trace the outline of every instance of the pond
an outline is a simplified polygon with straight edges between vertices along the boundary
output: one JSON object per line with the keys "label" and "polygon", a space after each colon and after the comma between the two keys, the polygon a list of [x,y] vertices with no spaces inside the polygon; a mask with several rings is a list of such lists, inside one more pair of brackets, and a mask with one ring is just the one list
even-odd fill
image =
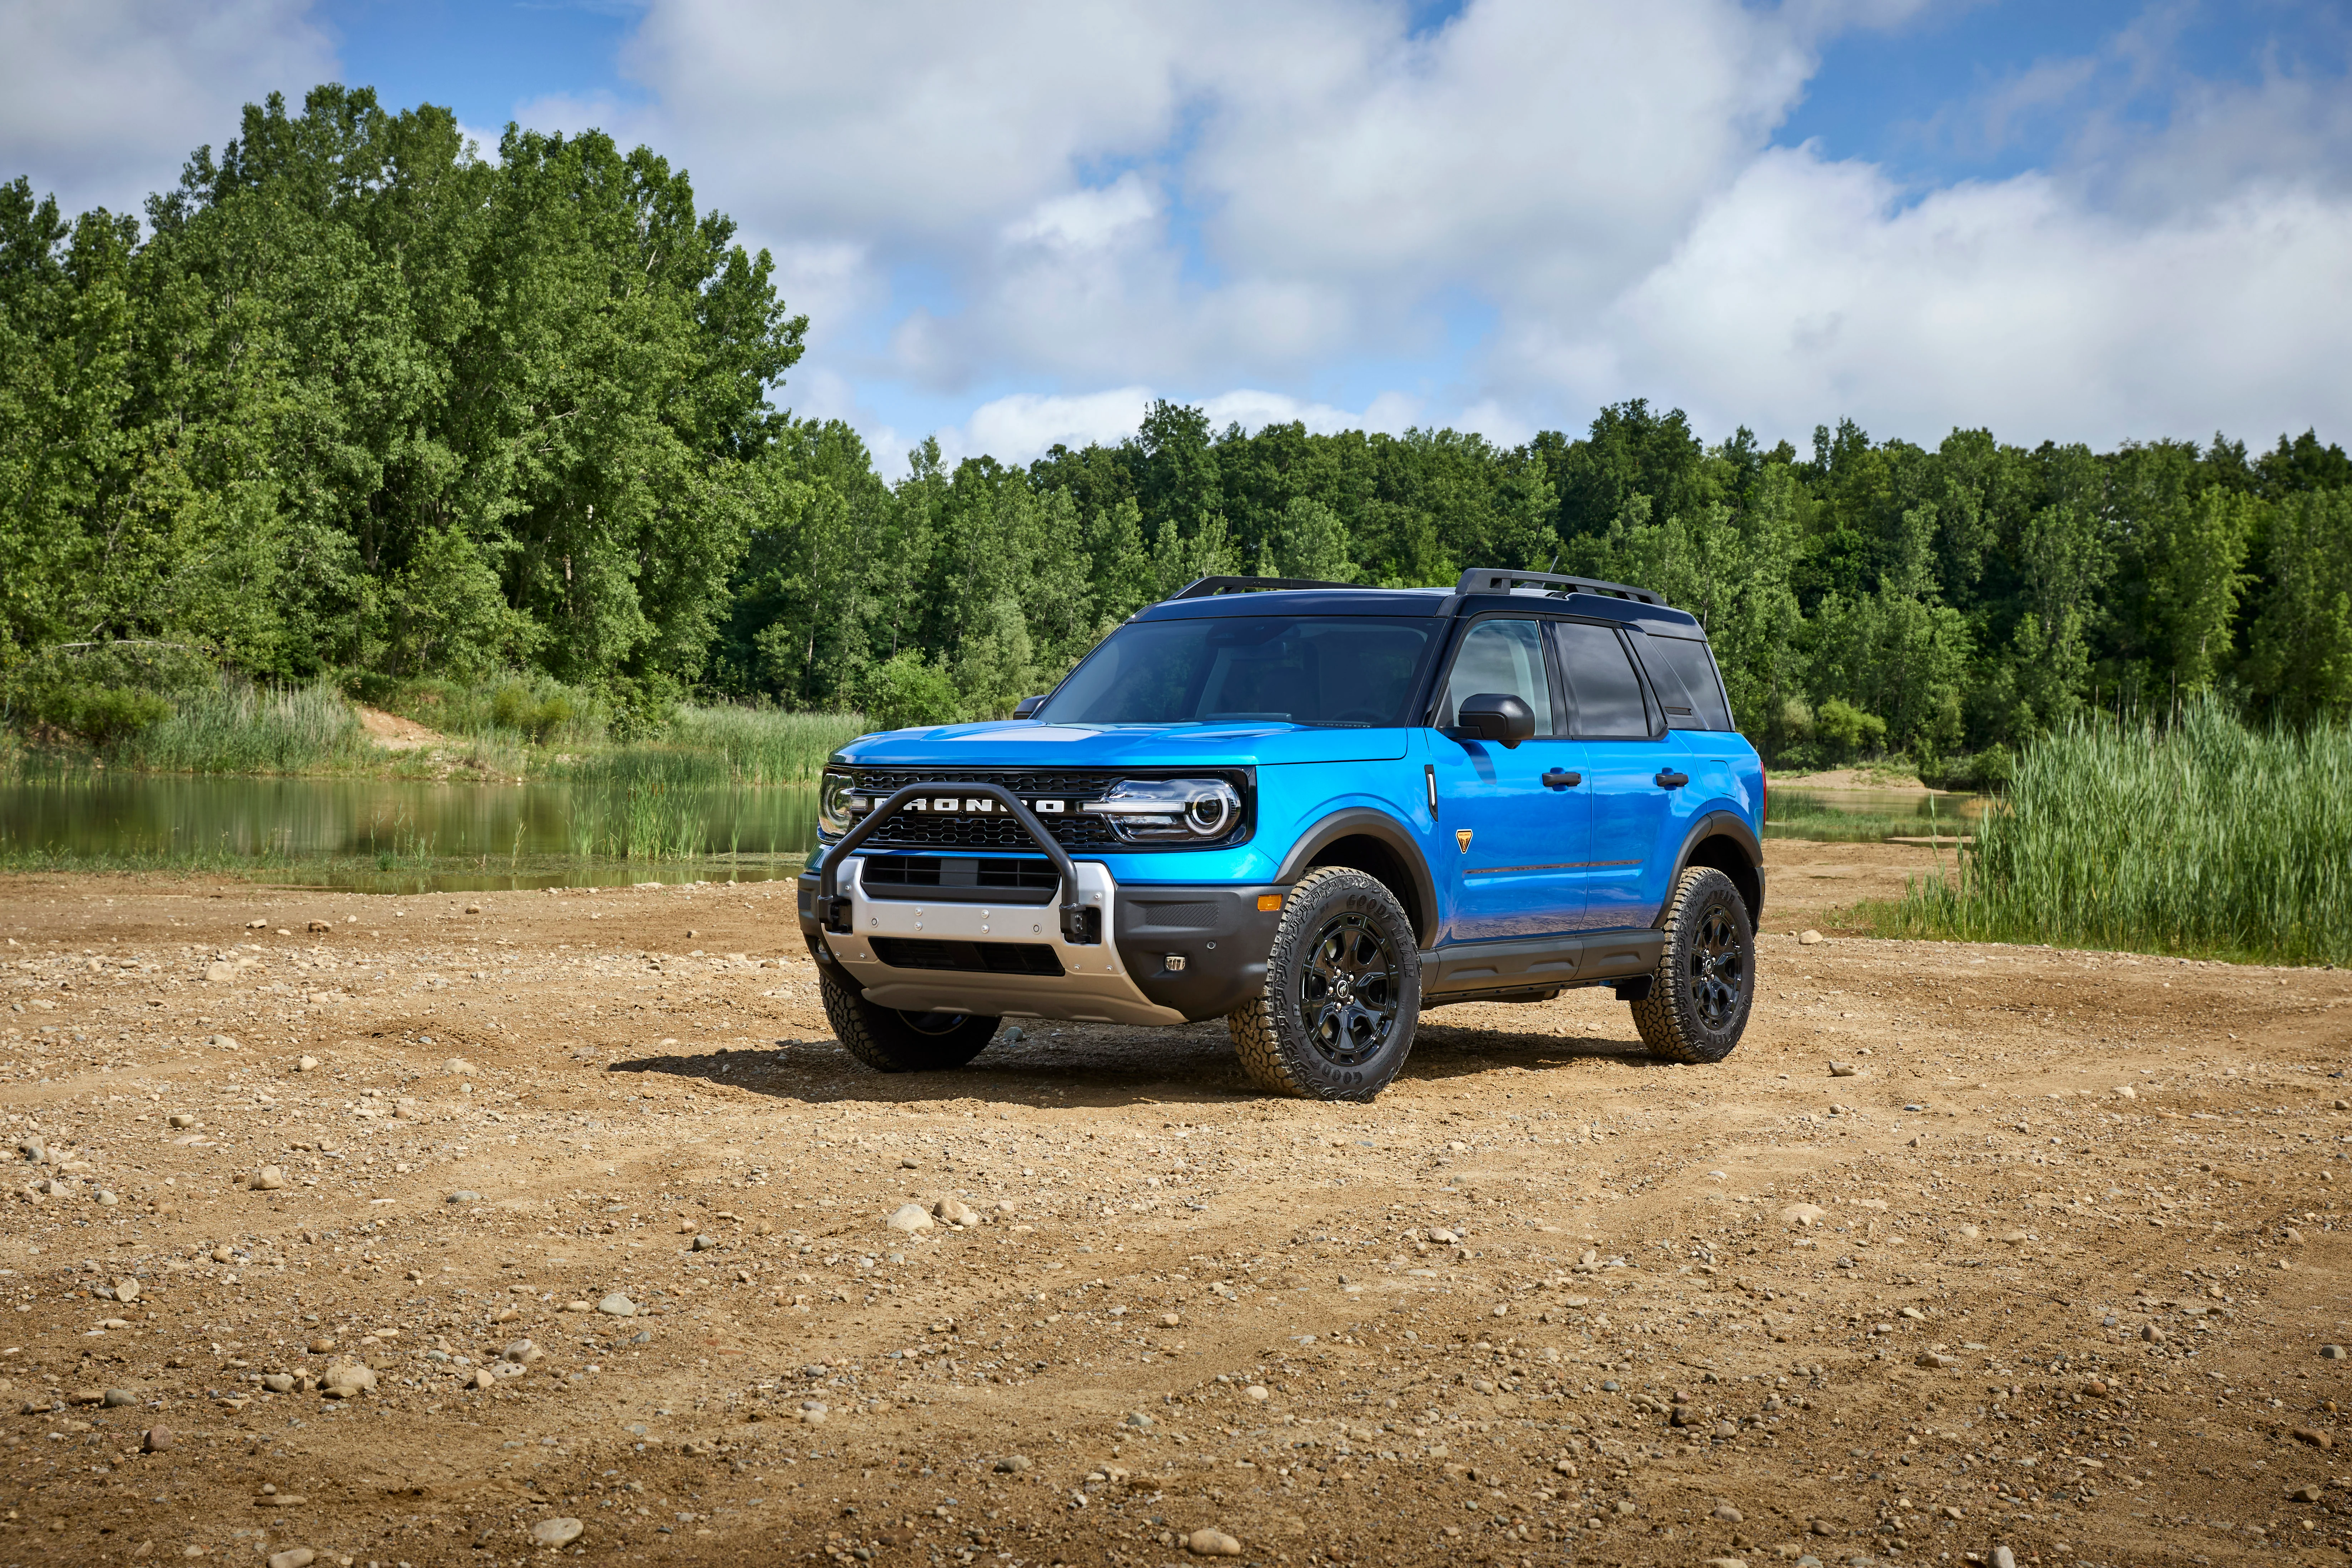
{"label": "pond", "polygon": [[376,892],[489,890],[642,881],[760,880],[796,876],[816,839],[813,786],[690,787],[136,775],[96,773],[0,782],[0,866],[20,869],[127,867],[260,873],[273,880]]}
{"label": "pond", "polygon": [[1767,836],[1864,841],[1909,838],[1948,838],[1969,833],[1991,798],[1981,795],[1895,790],[1802,788],[1775,784],[1770,793]]}

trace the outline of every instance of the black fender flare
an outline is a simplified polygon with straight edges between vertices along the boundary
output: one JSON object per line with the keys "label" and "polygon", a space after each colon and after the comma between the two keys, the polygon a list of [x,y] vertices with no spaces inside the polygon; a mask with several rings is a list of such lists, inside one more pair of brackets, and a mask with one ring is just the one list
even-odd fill
{"label": "black fender flare", "polygon": [[[1676,853],[1669,880],[1669,887],[1687,868],[1698,846],[1712,837],[1732,839],[1743,854],[1751,885],[1741,885],[1740,890],[1748,906],[1752,930],[1759,930],[1764,901],[1765,878],[1761,843],[1744,819],[1737,812],[1717,808],[1703,812],[1695,818]],[[1654,923],[1663,926],[1670,899]],[[1735,882],[1742,881],[1737,873],[1733,873]]]}
{"label": "black fender flare", "polygon": [[1412,884],[1416,934],[1424,951],[1434,945],[1442,913],[1433,879],[1422,851],[1411,832],[1391,815],[1370,807],[1354,807],[1339,810],[1315,822],[1294,842],[1272,880],[1286,886],[1298,881],[1318,854],[1338,840],[1351,837],[1368,837],[1381,843],[1392,853]]}

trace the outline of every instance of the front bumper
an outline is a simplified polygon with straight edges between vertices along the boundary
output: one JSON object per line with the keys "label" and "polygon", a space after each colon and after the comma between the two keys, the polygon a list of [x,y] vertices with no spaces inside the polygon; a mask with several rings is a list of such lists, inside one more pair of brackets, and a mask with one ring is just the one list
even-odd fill
{"label": "front bumper", "polygon": [[[1083,1022],[1165,1025],[1221,1017],[1261,990],[1286,886],[1119,884],[1101,862],[1076,861],[1077,903],[1097,917],[1108,942],[1071,942],[1054,902],[1024,889],[924,889],[866,881],[867,857],[852,855],[838,868],[837,896],[845,900],[847,931],[826,930],[816,915],[821,877],[806,871],[798,881],[802,929],[817,961],[877,1004],[907,1012],[945,1012]],[[1272,910],[1257,907],[1270,894],[1277,902]]]}

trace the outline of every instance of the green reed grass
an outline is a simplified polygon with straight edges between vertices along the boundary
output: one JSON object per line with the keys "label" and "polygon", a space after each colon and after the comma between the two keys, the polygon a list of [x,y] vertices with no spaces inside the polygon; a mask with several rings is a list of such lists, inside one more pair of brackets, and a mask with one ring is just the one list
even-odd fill
{"label": "green reed grass", "polygon": [[115,872],[282,877],[320,858],[287,855],[278,846],[233,847],[226,844],[90,848],[30,843],[0,832],[0,873],[84,873]]}
{"label": "green reed grass", "polygon": [[226,675],[213,685],[176,698],[173,714],[115,748],[116,764],[159,772],[234,774],[265,774],[332,772],[367,767],[380,757],[341,693],[328,682],[290,689],[265,688]]}
{"label": "green reed grass", "polygon": [[698,787],[640,780],[616,787],[608,781],[582,785],[574,792],[570,833],[576,858],[630,860],[678,860],[702,858],[709,853],[709,834]]}
{"label": "green reed grass", "polygon": [[2251,729],[2210,700],[2192,707],[2170,731],[2105,721],[2081,723],[2026,749],[2002,807],[1972,824],[1977,841],[1957,854],[1957,874],[1915,879],[1881,924],[1892,932],[2171,952],[2199,952],[2289,963],[2352,963],[2352,728],[2326,724],[2301,731]]}
{"label": "green reed grass", "polygon": [[815,779],[832,752],[870,729],[861,714],[792,712],[736,707],[683,707],[677,710],[666,744],[698,755],[718,759],[726,770],[725,782],[747,784],[808,782]]}

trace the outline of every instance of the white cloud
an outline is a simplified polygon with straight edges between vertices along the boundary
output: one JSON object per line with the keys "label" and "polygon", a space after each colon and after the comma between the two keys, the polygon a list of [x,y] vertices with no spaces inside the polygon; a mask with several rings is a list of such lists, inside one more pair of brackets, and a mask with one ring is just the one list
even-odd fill
{"label": "white cloud", "polygon": [[68,212],[101,205],[137,213],[148,194],[173,184],[185,157],[200,143],[218,147],[236,134],[240,107],[280,89],[296,104],[310,87],[336,77],[334,51],[303,0],[78,0],[70,4],[0,0],[0,180],[26,174],[39,192],[54,192]]}
{"label": "white cloud", "polygon": [[1092,383],[1282,378],[1352,353],[1430,352],[1442,337],[1418,309],[1433,291],[1461,289],[1594,308],[1662,255],[1801,90],[1809,56],[1800,29],[1727,0],[1658,0],[1635,9],[1595,0],[1479,0],[1447,26],[1417,37],[1402,5],[1328,0],[1145,9],[1030,4],[980,8],[746,7],[731,0],[656,0],[627,59],[655,97],[663,142],[759,236],[865,244],[884,278],[908,268],[949,282],[897,306],[887,359],[862,368],[941,391],[1021,373]]}
{"label": "white cloud", "polygon": [[[2067,439],[2351,426],[2352,91],[2302,57],[2242,80],[2197,78],[2180,54],[2178,7],[2153,7],[2087,61],[2053,59],[1981,87],[1927,125],[1979,151],[2016,146],[2018,126],[2066,128],[2045,168],[2016,178],[1905,189],[1876,166],[1769,144],[1839,32],[1906,25],[1925,0],[1472,0],[1444,25],[1419,30],[1405,0],[1216,0],[1160,8],[1061,0],[962,5],[649,0],[623,58],[636,94],[543,98],[518,111],[524,123],[652,143],[773,256],[786,300],[812,316],[810,351],[780,400],[859,425],[890,472],[939,407],[969,407],[942,444],[1024,462],[1054,443],[1123,437],[1156,393],[1203,400],[1216,423],[1299,419],[1317,430],[1449,423],[1512,442],[1631,395],[1685,405],[1711,435],[1740,423],[1790,436],[1848,413],[1876,432],[1932,441],[1955,422]],[[240,102],[333,76],[333,57],[300,0],[108,1],[69,7],[0,0],[0,154],[74,202],[130,202],[168,180],[194,142],[225,141]]]}
{"label": "white cloud", "polygon": [[761,225],[890,241],[992,234],[1015,216],[1077,187],[1082,163],[1150,153],[1167,140],[1182,95],[1179,68],[1221,25],[1213,8],[1017,4],[939,6],[904,4],[757,5],[725,0],[656,0],[625,58],[629,70],[658,94],[665,123],[692,149],[693,167],[743,195],[738,210]]}
{"label": "white cloud", "polygon": [[1419,401],[1396,394],[1384,394],[1363,412],[1354,412],[1325,403],[1310,403],[1282,393],[1259,389],[1240,389],[1200,400],[1211,426],[1218,430],[1233,423],[1251,431],[1276,424],[1303,424],[1311,433],[1325,434],[1360,428],[1397,433],[1411,426],[1419,411]]}
{"label": "white cloud", "polygon": [[[986,454],[1010,464],[1027,463],[1059,443],[1077,447],[1092,441],[1112,446],[1135,433],[1152,401],[1163,395],[1148,386],[1133,385],[1103,392],[1073,395],[1009,395],[981,405],[962,426],[939,433],[943,454],[951,464],[963,457]],[[1242,388],[1195,398],[1214,431],[1234,423],[1252,432],[1275,424],[1300,424],[1312,433],[1328,434],[1359,429],[1396,435],[1423,423],[1441,423],[1515,445],[1533,435],[1533,427],[1493,404],[1465,409],[1450,419],[1427,420],[1425,401],[1404,392],[1382,392],[1358,410],[1260,388]]]}
{"label": "white cloud", "polygon": [[[1721,431],[1743,421],[1771,436],[1797,436],[1818,421],[1851,412],[1875,432],[1932,441],[1952,426],[1990,424],[2010,438],[2202,437],[2221,425],[2247,434],[2352,423],[2352,395],[2341,373],[2352,345],[2352,205],[2310,191],[2262,187],[2154,226],[2085,210],[2063,182],[2045,174],[1958,186],[1910,204],[1875,170],[1798,151],[1766,154],[1697,222],[1688,241],[1586,333],[1561,342],[1590,357],[1559,359],[1558,380],[1592,399],[1620,385],[1671,389],[1704,426]],[[1611,366],[1609,383],[1591,379],[1594,363]]]}
{"label": "white cloud", "polygon": [[[944,392],[1029,380],[1037,391],[987,400],[947,440],[1021,461],[1052,444],[1129,434],[1151,387],[1286,388],[1344,366],[1398,365],[1421,389],[1349,411],[1277,390],[1231,391],[1205,400],[1217,422],[1301,417],[1316,428],[1450,421],[1510,441],[1630,395],[1684,404],[1714,433],[1740,423],[1792,434],[1849,412],[1877,431],[1932,440],[1953,423],[2084,438],[2352,421],[2341,379],[2352,103],[2340,79],[2276,71],[2251,84],[2207,85],[2180,69],[2162,16],[2118,34],[2099,63],[2053,60],[1974,94],[1975,141],[2004,144],[2021,117],[2072,119],[2076,133],[2052,168],[2016,179],[1908,191],[1872,166],[1768,145],[1840,30],[1897,27],[1924,11],[1920,0],[1804,0],[1773,10],[1721,0],[1475,0],[1447,25],[1417,35],[1402,4],[1338,0],[1139,11],[1026,5],[916,14],[890,6],[746,15],[730,0],[656,0],[632,59],[679,155],[753,233],[789,234],[842,258],[830,288],[886,346],[839,360],[852,380]],[[1466,304],[1494,323],[1482,344],[1449,342],[1446,311]],[[2168,93],[2170,124],[2150,132],[2147,94]],[[815,353],[834,352],[820,308]]]}
{"label": "white cloud", "polygon": [[1212,230],[1230,262],[1279,276],[1358,280],[1390,295],[1465,282],[1507,294],[1585,299],[1632,280],[1684,229],[1700,203],[1729,180],[1801,90],[1809,58],[1784,28],[1759,12],[1713,0],[1664,0],[1635,6],[1536,0],[1482,0],[1432,37],[1408,40],[1365,27],[1310,66],[1286,61],[1241,75],[1206,129],[1190,181],[1218,205]]}
{"label": "white cloud", "polygon": [[1119,241],[1153,218],[1160,208],[1159,195],[1132,170],[1106,188],[1083,189],[1041,202],[1025,216],[1005,227],[1005,240],[1013,245],[1033,244],[1048,249],[1068,251],[1100,250]]}
{"label": "white cloud", "polygon": [[499,162],[503,132],[488,130],[467,125],[461,121],[457,126],[462,142],[470,143],[477,156],[487,162],[494,163]]}
{"label": "white cloud", "polygon": [[1113,444],[1135,432],[1153,396],[1148,387],[1131,386],[1071,396],[1022,394],[996,398],[977,407],[961,428],[940,433],[942,452],[950,463],[968,456],[986,454],[1010,464],[1024,464],[1044,454],[1056,442],[1078,447],[1091,442]]}

